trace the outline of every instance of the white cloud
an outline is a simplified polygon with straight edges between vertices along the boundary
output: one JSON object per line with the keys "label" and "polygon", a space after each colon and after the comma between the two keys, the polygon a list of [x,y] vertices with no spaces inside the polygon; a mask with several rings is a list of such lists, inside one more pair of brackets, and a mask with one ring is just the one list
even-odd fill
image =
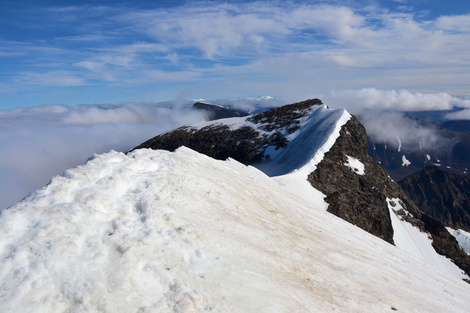
{"label": "white cloud", "polygon": [[470,14],[465,15],[447,16],[442,16],[438,18],[436,22],[436,26],[441,29],[446,31],[459,32],[467,33],[470,32]]}
{"label": "white cloud", "polygon": [[332,91],[324,97],[326,103],[339,107],[345,107],[353,113],[359,113],[366,109],[384,110],[405,111],[449,110],[455,106],[462,107],[470,106],[470,101],[452,96],[446,93],[429,93],[411,92],[407,90],[380,90],[373,88],[366,88],[359,90],[350,90]]}
{"label": "white cloud", "polygon": [[[11,52],[20,51],[30,64],[41,64],[11,75],[22,78],[16,82],[17,95],[25,88],[24,83],[62,87],[91,85],[97,93],[104,87],[146,85],[147,92],[157,83],[172,81],[170,94],[187,94],[193,87],[186,83],[198,79],[197,88],[207,94],[189,94],[188,97],[219,98],[224,91],[231,98],[236,85],[238,96],[242,98],[264,93],[293,98],[296,94],[323,93],[332,89],[358,89],[372,87],[379,89],[404,89],[438,91],[459,94],[470,94],[470,88],[461,82],[469,80],[470,72],[467,15],[449,16],[426,20],[421,15],[418,19],[411,10],[407,13],[389,11],[377,5],[359,8],[349,1],[346,6],[311,3],[277,3],[256,1],[247,3],[200,2],[162,9],[137,9],[130,7],[105,7],[81,6],[50,9],[51,13],[60,15],[60,19],[46,24],[50,27],[55,26],[69,28],[74,35],[62,37],[53,41],[41,40],[25,45],[17,42],[13,51],[6,46],[0,47],[0,52],[12,58]],[[135,93],[135,101],[147,101],[138,97],[143,92],[130,90]],[[81,45],[77,50],[74,44]]]}
{"label": "white cloud", "polygon": [[436,151],[436,152],[449,151],[453,146],[456,143],[453,138],[446,138],[438,128],[427,123],[423,123],[414,119],[396,113],[376,112],[375,113],[362,115],[360,117],[360,121],[366,129],[369,136],[376,142],[384,142],[389,146],[399,150],[408,151],[418,151],[422,149],[429,152]]}
{"label": "white cloud", "polygon": [[464,110],[458,111],[446,114],[445,117],[446,119],[451,120],[470,120],[470,109],[466,109]]}
{"label": "white cloud", "polygon": [[16,81],[21,84],[35,85],[54,86],[62,87],[77,86],[83,86],[87,84],[87,83],[77,72],[57,70],[58,71],[51,71],[39,73],[37,72],[25,72],[21,73],[16,77]]}

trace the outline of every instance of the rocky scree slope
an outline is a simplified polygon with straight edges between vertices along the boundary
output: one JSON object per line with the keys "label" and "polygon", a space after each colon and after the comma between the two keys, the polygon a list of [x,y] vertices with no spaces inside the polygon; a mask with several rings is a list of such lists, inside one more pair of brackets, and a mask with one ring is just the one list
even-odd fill
{"label": "rocky scree slope", "polygon": [[[312,186],[324,193],[328,204],[328,211],[388,242],[393,244],[393,231],[387,199],[399,199],[403,208],[400,218],[429,233],[433,240],[433,247],[438,253],[451,259],[468,274],[470,270],[470,260],[466,253],[460,248],[455,238],[448,232],[440,221],[422,213],[414,203],[390,177],[384,168],[368,155],[368,145],[367,134],[364,128],[354,116],[341,128],[340,135],[313,172],[308,175],[308,180]],[[288,105],[243,118],[225,119],[192,126],[185,126],[150,139],[133,149],[147,148],[173,151],[182,145],[217,159],[233,158],[243,163],[258,166],[263,170],[263,164],[269,164],[272,159],[271,154],[278,154],[289,149],[290,139],[302,132],[302,121],[308,117],[314,107],[322,105],[320,100],[314,99]],[[350,165],[351,162],[364,165],[364,172],[354,171]]]}
{"label": "rocky scree slope", "polygon": [[419,207],[424,212],[442,221],[445,225],[454,229],[462,229],[470,233],[470,177],[465,174],[450,173],[436,166],[430,165],[422,170],[411,175],[400,181],[399,184],[408,195]]}

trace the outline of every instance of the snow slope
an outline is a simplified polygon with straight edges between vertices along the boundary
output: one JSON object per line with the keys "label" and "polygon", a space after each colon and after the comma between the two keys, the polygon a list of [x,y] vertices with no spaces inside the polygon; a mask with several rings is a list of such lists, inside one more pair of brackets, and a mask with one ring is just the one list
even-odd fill
{"label": "snow slope", "polygon": [[460,280],[449,278],[424,262],[415,259],[393,246],[324,211],[324,201],[314,206],[290,192],[285,186],[252,167],[247,167],[233,160],[216,161],[186,148],[180,148],[176,152],[137,150],[127,155],[115,152],[95,156],[83,166],[66,171],[63,177],[54,177],[52,183],[0,214],[0,312],[311,312],[468,312],[470,286]]}
{"label": "snow slope", "polygon": [[450,260],[444,256],[438,254],[432,246],[432,239],[429,234],[421,231],[410,223],[400,218],[397,212],[401,210],[406,214],[410,214],[401,206],[401,200],[396,198],[392,199],[386,198],[388,205],[394,233],[394,242],[397,247],[413,256],[422,260],[435,267],[448,275],[458,278],[468,278],[466,274]]}

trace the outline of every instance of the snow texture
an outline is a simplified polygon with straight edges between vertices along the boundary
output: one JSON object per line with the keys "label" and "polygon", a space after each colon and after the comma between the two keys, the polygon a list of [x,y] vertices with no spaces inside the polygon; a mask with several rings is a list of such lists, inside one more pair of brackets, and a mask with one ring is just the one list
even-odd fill
{"label": "snow texture", "polygon": [[403,214],[409,214],[401,205],[401,200],[396,198],[386,198],[388,205],[394,233],[393,239],[396,246],[400,249],[419,259],[420,259],[435,267],[448,275],[458,278],[468,278],[461,269],[456,266],[451,260],[437,253],[432,246],[432,240],[429,234],[421,231],[408,222],[400,218],[396,213],[403,209]]}
{"label": "snow texture", "polygon": [[252,167],[245,166],[233,160],[218,161],[183,147],[174,152],[139,149],[127,155],[115,152],[95,156],[84,165],[65,172],[63,176],[53,178],[50,184],[9,209],[1,211],[0,220],[0,312],[273,312],[468,312],[470,286],[458,279],[444,275],[433,267],[408,255],[395,247],[324,211],[324,202],[310,202],[290,192],[289,188]]}
{"label": "snow texture", "polygon": [[449,227],[447,227],[447,230],[454,236],[461,247],[470,255],[470,233],[463,230],[455,230]]}
{"label": "snow texture", "polygon": [[344,165],[348,166],[354,172],[360,175],[365,175],[365,167],[363,163],[357,159],[350,156],[345,156],[347,157],[347,161]]}

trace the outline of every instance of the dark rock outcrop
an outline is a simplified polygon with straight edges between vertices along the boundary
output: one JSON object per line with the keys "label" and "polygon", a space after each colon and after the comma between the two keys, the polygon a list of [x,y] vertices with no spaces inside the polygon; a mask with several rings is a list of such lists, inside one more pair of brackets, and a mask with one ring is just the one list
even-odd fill
{"label": "dark rock outcrop", "polygon": [[248,113],[238,110],[231,109],[224,107],[211,104],[202,102],[198,102],[194,104],[193,105],[192,109],[196,110],[200,110],[206,112],[210,120],[215,120],[225,118],[237,117],[241,117],[249,115]]}
{"label": "dark rock outcrop", "polygon": [[[386,198],[400,198],[404,203],[408,211],[419,217],[419,209],[409,200],[396,183],[392,181],[385,169],[366,153],[368,145],[366,130],[353,116],[342,128],[339,137],[331,149],[326,153],[324,159],[317,165],[317,170],[310,174],[308,178],[313,187],[321,191],[327,196],[325,200],[329,204],[328,211],[393,244],[393,230]],[[365,174],[361,175],[355,172],[349,167],[345,165],[348,161],[347,156],[352,157],[360,161],[364,166]]]}
{"label": "dark rock outcrop", "polygon": [[183,145],[194,150],[207,155],[216,159],[224,160],[230,157],[245,164],[251,164],[262,161],[266,158],[265,152],[268,147],[272,146],[278,149],[286,146],[288,142],[286,136],[291,133],[299,129],[299,119],[309,114],[309,109],[313,106],[322,105],[321,101],[317,99],[313,99],[277,108],[261,113],[253,115],[247,118],[247,125],[236,129],[231,129],[228,125],[216,122],[212,123],[205,127],[199,128],[185,126],[155,137],[134,148],[133,150],[142,148],[161,149],[172,151]]}
{"label": "dark rock outcrop", "polygon": [[429,215],[442,221],[444,225],[456,229],[461,229],[470,232],[470,175],[447,172],[436,166],[427,166],[422,170],[403,179],[399,183],[402,188],[419,207],[424,212]]}
{"label": "dark rock outcrop", "polygon": [[[399,199],[406,212],[399,212],[400,218],[406,220],[422,231],[427,231],[431,236],[433,240],[432,244],[436,252],[449,258],[469,275],[470,273],[470,259],[463,249],[459,247],[456,240],[445,228],[442,222],[422,212],[397,183],[392,180],[385,169],[375,160],[367,154],[368,147],[366,130],[353,116],[342,128],[339,137],[331,149],[326,153],[324,158],[318,165],[316,170],[309,175],[308,179],[313,187],[321,191],[327,196],[325,200],[329,204],[328,211],[347,221],[393,244],[393,229],[391,223],[388,206],[386,199]],[[364,175],[360,175],[344,164],[348,161],[347,156],[357,159],[364,165]]]}

